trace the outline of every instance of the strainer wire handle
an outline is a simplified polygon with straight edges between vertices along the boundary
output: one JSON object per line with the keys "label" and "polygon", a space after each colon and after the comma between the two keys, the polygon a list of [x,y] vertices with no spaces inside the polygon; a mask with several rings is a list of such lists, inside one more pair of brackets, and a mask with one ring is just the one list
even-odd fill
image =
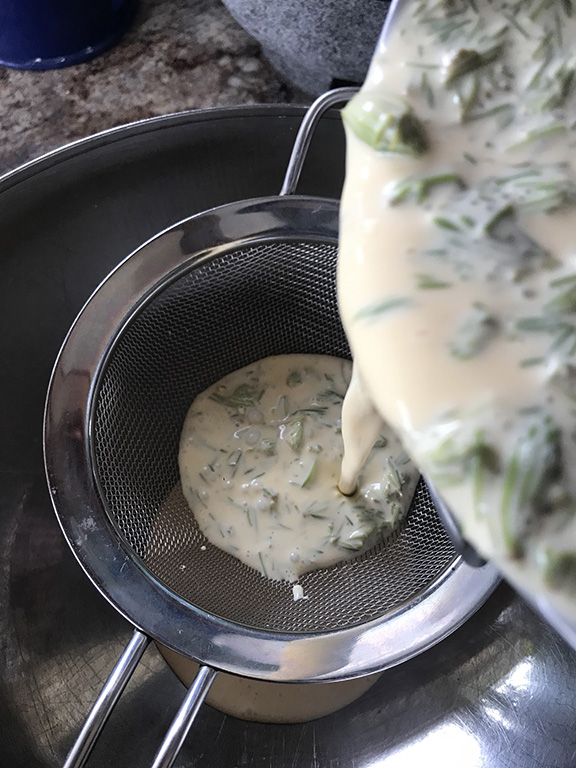
{"label": "strainer wire handle", "polygon": [[180,707],[155,757],[152,768],[170,768],[175,760],[216,675],[218,671],[208,666],[201,666]]}
{"label": "strainer wire handle", "polygon": [[101,691],[85,721],[83,726],[66,758],[63,768],[81,768],[85,763],[100,733],[140,660],[151,639],[139,630],[135,630],[130,641],[126,647]]}
{"label": "strainer wire handle", "polygon": [[[63,765],[63,768],[83,768],[103,728],[132,675],[151,639],[141,631],[136,629],[95,702]],[[155,757],[152,768],[170,768],[175,760],[218,671],[203,665],[197,673]]]}
{"label": "strainer wire handle", "polygon": [[314,101],[307,111],[301,124],[295,140],[280,193],[278,193],[282,196],[295,194],[296,189],[315,129],[320,119],[329,108],[339,103],[346,102],[356,94],[359,89],[354,87],[345,87],[331,90],[323,94]]}

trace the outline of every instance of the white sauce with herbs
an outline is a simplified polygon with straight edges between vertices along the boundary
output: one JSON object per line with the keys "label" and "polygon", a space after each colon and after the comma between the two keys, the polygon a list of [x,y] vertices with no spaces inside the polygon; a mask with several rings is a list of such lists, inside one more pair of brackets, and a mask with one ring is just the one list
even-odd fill
{"label": "white sauce with herbs", "polygon": [[576,102],[576,7],[561,0],[414,0],[406,3],[384,46],[377,51],[363,89],[344,110],[347,138],[347,169],[342,203],[339,272],[339,307],[357,367],[372,402],[400,436],[407,450],[444,496],[459,521],[466,537],[521,587],[547,595],[564,613],[576,613]]}
{"label": "white sauce with herbs", "polygon": [[[410,504],[418,475],[395,435],[376,418],[377,429],[372,436],[378,438],[358,477],[358,491],[346,497],[337,489],[343,454],[341,427],[342,402],[351,376],[350,362],[324,355],[281,355],[262,360],[230,374],[198,396],[187,413],[181,437],[179,461],[183,493],[203,533],[211,543],[228,552],[269,578],[296,581],[301,574],[353,557],[368,548],[402,519]],[[298,590],[295,599],[306,597]]]}

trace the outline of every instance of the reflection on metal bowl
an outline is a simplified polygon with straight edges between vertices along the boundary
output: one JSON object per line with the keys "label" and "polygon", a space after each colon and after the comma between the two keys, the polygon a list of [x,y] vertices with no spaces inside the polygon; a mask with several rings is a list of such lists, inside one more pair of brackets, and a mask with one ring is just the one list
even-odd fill
{"label": "reflection on metal bowl", "polygon": [[[150,120],[85,140],[0,179],[0,328],[0,352],[4,361],[0,378],[0,763],[11,768],[58,768],[132,629],[94,589],[67,548],[51,508],[42,466],[41,427],[43,406],[52,364],[70,324],[89,295],[116,264],[150,236],[193,213],[238,199],[277,193],[303,109],[267,106],[196,112]],[[201,710],[199,726],[181,752],[176,768],[200,764],[205,768],[260,768],[264,765],[285,768],[440,765],[444,768],[568,768],[576,755],[576,655],[504,584],[477,613],[456,632],[427,652],[386,671],[372,688],[346,708],[308,724],[264,725],[226,716],[207,706]],[[184,689],[154,647],[150,646],[99,742],[89,765],[99,768],[146,768],[182,697]],[[301,192],[337,198],[342,181],[344,149],[339,118],[327,117],[320,125],[305,168]]]}
{"label": "reflection on metal bowl", "polygon": [[[211,688],[205,700],[207,704],[225,714],[247,721],[267,723],[299,723],[311,721],[335,712],[355,701],[373,686],[382,675],[378,673],[351,680],[329,683],[305,684],[271,683],[220,673]],[[198,671],[198,664],[157,643],[158,650],[173,671],[187,688],[191,685]]]}

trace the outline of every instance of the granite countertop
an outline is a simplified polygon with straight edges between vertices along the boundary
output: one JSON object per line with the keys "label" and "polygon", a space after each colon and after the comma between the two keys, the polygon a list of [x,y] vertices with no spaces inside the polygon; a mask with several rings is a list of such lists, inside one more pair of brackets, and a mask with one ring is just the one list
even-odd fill
{"label": "granite countertop", "polygon": [[262,56],[258,44],[238,24],[219,0],[142,0],[136,19],[127,33],[116,46],[93,60],[78,65],[47,71],[23,71],[0,66],[0,175],[59,146],[102,130],[145,118],[191,109],[257,103],[310,103],[311,97],[284,83]]}

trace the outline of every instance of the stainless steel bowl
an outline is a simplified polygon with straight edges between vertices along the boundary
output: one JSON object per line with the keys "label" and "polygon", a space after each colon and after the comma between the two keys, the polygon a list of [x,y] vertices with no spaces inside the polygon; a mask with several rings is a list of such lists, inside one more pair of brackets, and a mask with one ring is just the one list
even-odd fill
{"label": "stainless steel bowl", "polygon": [[[1,602],[0,755],[3,766],[56,768],[62,761],[95,697],[130,634],[132,628],[101,598],[79,569],[60,532],[49,501],[42,466],[42,410],[52,364],[70,324],[94,288],[124,256],[154,234],[193,213],[234,200],[277,193],[303,109],[283,107],[254,107],[191,113],[147,121],[92,138],[44,158],[0,179],[0,224],[2,275],[0,282],[1,349],[6,362],[0,375],[2,439],[0,443],[0,482]],[[436,647],[387,672],[363,698],[340,712],[306,725],[247,724],[204,707],[190,743],[184,747],[176,766],[272,766],[280,768],[403,766],[421,762],[446,768],[566,768],[572,764],[576,746],[573,724],[576,707],[576,654],[504,585],[473,618]],[[147,766],[183,694],[182,686],[151,645],[89,762],[89,766]],[[302,181],[303,193],[337,197],[342,183],[344,145],[339,119],[326,119],[319,128]]]}

